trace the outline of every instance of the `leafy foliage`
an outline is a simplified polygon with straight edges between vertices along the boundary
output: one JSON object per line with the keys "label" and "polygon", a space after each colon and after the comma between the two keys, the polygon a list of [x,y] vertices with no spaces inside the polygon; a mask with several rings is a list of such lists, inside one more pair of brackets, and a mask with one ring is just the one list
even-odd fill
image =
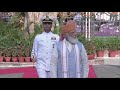
{"label": "leafy foliage", "polygon": [[15,15],[13,15],[11,21],[8,23],[10,23],[12,27],[19,28],[23,28],[24,26],[24,13],[22,12],[15,12]]}

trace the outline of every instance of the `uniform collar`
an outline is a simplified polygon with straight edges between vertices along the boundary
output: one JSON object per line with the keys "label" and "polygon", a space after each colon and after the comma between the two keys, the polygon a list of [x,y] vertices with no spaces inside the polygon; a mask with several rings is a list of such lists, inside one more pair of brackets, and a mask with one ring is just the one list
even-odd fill
{"label": "uniform collar", "polygon": [[45,35],[52,34],[51,30],[49,33],[46,33],[45,31],[41,34],[47,34]]}

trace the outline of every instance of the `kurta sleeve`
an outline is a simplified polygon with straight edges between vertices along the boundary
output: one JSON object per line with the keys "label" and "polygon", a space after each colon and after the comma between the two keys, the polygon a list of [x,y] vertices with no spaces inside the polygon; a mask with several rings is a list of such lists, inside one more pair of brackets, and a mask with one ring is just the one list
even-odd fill
{"label": "kurta sleeve", "polygon": [[37,46],[38,48],[37,40],[37,36],[36,36],[33,42],[33,45],[31,55],[32,60],[33,58],[37,58]]}
{"label": "kurta sleeve", "polygon": [[88,78],[89,68],[89,66],[87,54],[85,49],[82,43],[81,54],[81,78]]}
{"label": "kurta sleeve", "polygon": [[54,48],[53,48],[51,62],[49,63],[51,63],[50,68],[50,72],[51,76],[50,74],[51,78],[57,78],[57,67],[58,55],[57,45],[56,43]]}

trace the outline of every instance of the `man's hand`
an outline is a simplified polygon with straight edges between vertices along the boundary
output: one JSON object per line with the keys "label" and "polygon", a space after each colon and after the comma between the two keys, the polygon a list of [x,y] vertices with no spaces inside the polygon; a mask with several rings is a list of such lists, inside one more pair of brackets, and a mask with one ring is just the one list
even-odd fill
{"label": "man's hand", "polygon": [[36,57],[34,55],[32,58],[33,65],[33,69],[35,67],[34,64],[36,61]]}

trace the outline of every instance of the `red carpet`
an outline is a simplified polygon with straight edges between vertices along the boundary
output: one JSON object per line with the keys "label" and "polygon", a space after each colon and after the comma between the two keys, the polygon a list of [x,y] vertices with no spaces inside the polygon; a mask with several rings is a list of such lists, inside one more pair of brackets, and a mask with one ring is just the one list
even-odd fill
{"label": "red carpet", "polygon": [[[4,69],[0,69],[0,75],[8,74],[17,73],[24,73],[23,78],[38,78],[37,72],[35,68],[31,67],[25,67],[23,68],[14,68]],[[96,78],[96,75],[94,70],[92,66],[93,65],[90,65],[89,76],[89,78]]]}
{"label": "red carpet", "polygon": [[96,78],[96,74],[92,65],[90,65],[89,68],[89,73],[88,77],[91,78]]}
{"label": "red carpet", "polygon": [[23,67],[25,68],[21,67],[23,68],[14,68],[4,69],[0,69],[0,75],[6,74],[19,73],[24,73],[23,78],[38,78],[37,72],[35,68],[31,67]]}

